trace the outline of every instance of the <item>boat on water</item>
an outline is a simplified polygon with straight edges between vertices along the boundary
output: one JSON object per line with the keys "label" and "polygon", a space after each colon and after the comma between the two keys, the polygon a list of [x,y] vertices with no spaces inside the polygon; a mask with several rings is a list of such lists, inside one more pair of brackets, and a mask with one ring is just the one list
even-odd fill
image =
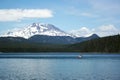
{"label": "boat on water", "polygon": [[82,58],[82,55],[79,55],[78,58]]}

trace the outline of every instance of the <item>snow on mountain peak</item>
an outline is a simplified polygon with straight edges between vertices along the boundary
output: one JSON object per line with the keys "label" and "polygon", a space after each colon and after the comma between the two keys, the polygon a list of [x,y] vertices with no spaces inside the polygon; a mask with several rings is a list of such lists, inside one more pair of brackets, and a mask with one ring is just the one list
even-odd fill
{"label": "snow on mountain peak", "polygon": [[6,37],[9,36],[15,37],[19,37],[30,38],[32,36],[37,35],[41,35],[56,36],[72,36],[70,34],[66,33],[63,31],[54,26],[55,25],[49,24],[38,23],[34,23],[26,27],[14,30],[9,31],[6,33],[0,36]]}

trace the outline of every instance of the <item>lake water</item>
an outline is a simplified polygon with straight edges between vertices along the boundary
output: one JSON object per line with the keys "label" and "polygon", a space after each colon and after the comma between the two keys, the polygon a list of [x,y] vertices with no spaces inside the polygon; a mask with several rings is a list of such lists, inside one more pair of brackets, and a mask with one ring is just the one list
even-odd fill
{"label": "lake water", "polygon": [[[40,54],[35,54],[30,53],[26,54],[17,54],[19,55],[11,54],[13,55],[5,54],[6,55],[0,54],[0,80],[120,80],[120,55],[112,55],[114,54],[108,55],[107,54],[101,55],[92,54],[90,55],[82,55],[82,58],[78,58],[79,53],[69,53],[71,54],[65,53],[66,54],[60,53],[50,53],[52,54],[46,53],[44,56],[44,53]],[[60,54],[62,55],[59,55]]]}

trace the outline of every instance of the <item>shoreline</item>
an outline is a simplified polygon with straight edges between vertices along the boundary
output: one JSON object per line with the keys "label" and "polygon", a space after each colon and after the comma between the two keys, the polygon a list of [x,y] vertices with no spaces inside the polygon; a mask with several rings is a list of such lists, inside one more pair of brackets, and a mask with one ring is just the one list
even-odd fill
{"label": "shoreline", "polygon": [[[1,53],[0,55],[0,59],[3,58],[18,58],[19,60],[19,58],[23,59],[21,58],[26,59],[30,59],[28,58],[33,59],[82,59],[97,58],[120,58],[120,54],[114,54],[116,53],[110,54],[106,53],[102,54],[104,53],[75,53],[71,52],[71,53],[66,52],[68,53],[64,52],[66,53],[54,52],[56,53],[52,52],[48,52],[50,53]],[[79,57],[80,56],[82,57]]]}

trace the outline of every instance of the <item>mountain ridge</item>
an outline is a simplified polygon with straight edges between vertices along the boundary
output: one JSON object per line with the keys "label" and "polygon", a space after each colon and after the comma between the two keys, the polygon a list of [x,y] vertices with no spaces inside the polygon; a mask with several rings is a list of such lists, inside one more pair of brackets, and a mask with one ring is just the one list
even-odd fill
{"label": "mountain ridge", "polygon": [[14,37],[22,37],[27,39],[35,35],[41,35],[56,36],[72,36],[72,35],[67,33],[63,31],[51,24],[38,23],[34,23],[26,27],[15,30],[8,31],[8,32],[0,36],[5,37],[9,37],[7,36],[11,37],[9,36]]}
{"label": "mountain ridge", "polygon": [[[54,44],[42,43],[32,42],[26,41],[26,38],[25,41],[21,41],[22,39],[24,40],[24,39],[19,37],[20,38],[11,37],[13,38],[9,37],[8,38],[6,37],[0,37],[0,52],[4,52],[2,53],[7,52],[100,52],[105,53],[103,52],[112,53],[120,53],[120,42],[119,44],[120,39],[120,35],[113,35],[115,36],[101,37],[103,38],[94,39],[86,41],[80,42],[81,43],[69,44]],[[13,39],[14,38],[16,39]]]}
{"label": "mountain ridge", "polygon": [[27,42],[28,41],[40,43],[56,44],[71,44],[85,41],[96,38],[98,38],[100,37],[95,34],[92,35],[88,37],[75,37],[75,36],[70,34],[63,31],[51,24],[38,23],[34,23],[30,25],[21,29],[13,30],[15,31],[10,31],[3,35],[1,36],[4,37],[8,37],[6,38],[7,40],[9,36],[9,39],[11,36],[11,39],[16,39],[14,40],[19,39],[20,39],[19,37],[25,38]]}
{"label": "mountain ridge", "polygon": [[97,37],[99,36],[94,37],[95,34],[94,34],[89,37],[84,37],[86,38],[83,37],[75,38],[68,36],[54,36],[40,35],[35,35],[27,39],[26,39],[22,37],[0,37],[0,40],[7,41],[13,41],[17,42],[15,41],[20,42],[29,42],[36,43],[49,44],[72,44],[82,42],[89,40],[95,39],[100,37]]}
{"label": "mountain ridge", "polygon": [[[9,31],[5,33],[0,35],[2,37],[22,37],[27,39],[35,35],[39,35],[54,36],[69,36],[74,38],[79,37],[74,34],[70,33],[68,33],[60,29],[52,24],[38,23],[33,23],[29,25],[22,28],[21,28],[10,30]],[[86,37],[88,37],[92,35],[91,33],[89,36]]]}

